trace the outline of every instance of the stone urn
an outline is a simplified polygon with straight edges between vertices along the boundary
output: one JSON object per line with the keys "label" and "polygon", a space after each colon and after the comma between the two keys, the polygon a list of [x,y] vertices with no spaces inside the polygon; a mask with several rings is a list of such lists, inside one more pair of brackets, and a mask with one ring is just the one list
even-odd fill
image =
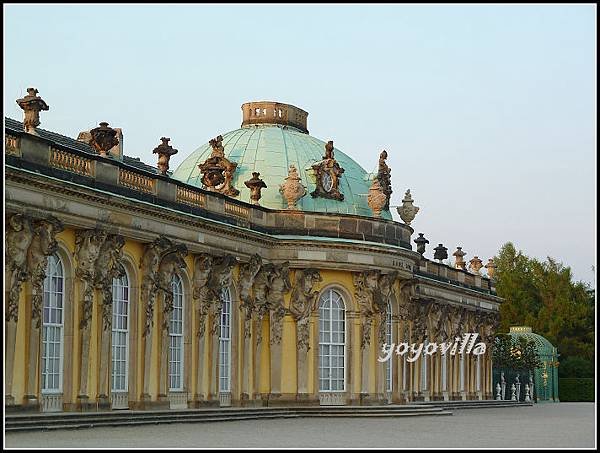
{"label": "stone urn", "polygon": [[463,257],[467,254],[463,251],[462,252],[462,247],[457,246],[457,250],[452,254],[455,258],[455,268],[459,269],[466,270],[466,263]]}
{"label": "stone urn", "polygon": [[402,201],[402,206],[397,207],[397,211],[404,223],[408,226],[413,221],[420,208],[413,205],[413,200],[409,189],[405,192],[405,196]]}
{"label": "stone urn", "polygon": [[489,260],[488,258],[488,262],[484,267],[486,268],[488,277],[491,279],[493,279],[495,275],[495,272],[496,266],[493,259],[491,257]]}
{"label": "stone urn", "polygon": [[36,94],[38,94],[38,90],[34,88],[27,88],[28,95],[23,98],[17,99],[16,102],[24,111],[24,119],[23,124],[25,132],[35,135],[37,135],[35,128],[40,125],[39,112],[43,110],[45,111],[49,110],[49,107],[43,99]]}
{"label": "stone urn", "polygon": [[380,217],[382,209],[385,207],[388,201],[387,195],[384,193],[378,179],[374,179],[372,184],[369,190],[368,199],[368,204],[372,211],[375,217]]}
{"label": "stone urn", "polygon": [[250,189],[251,193],[250,197],[252,204],[258,205],[261,197],[261,191],[263,188],[267,188],[267,186],[262,179],[259,178],[260,174],[259,172],[252,172],[252,178],[249,180],[243,183]]}
{"label": "stone urn", "polygon": [[477,257],[479,256],[474,256],[469,262],[469,268],[472,272],[476,274],[480,274],[480,270],[483,266],[483,264],[482,260]]}
{"label": "stone urn", "polygon": [[162,137],[161,140],[162,143],[153,150],[153,154],[158,154],[159,156],[157,167],[159,171],[162,175],[166,175],[169,168],[169,163],[170,157],[178,152],[178,150],[169,145],[170,138]]}
{"label": "stone urn", "polygon": [[108,157],[108,151],[119,144],[119,141],[117,137],[117,132],[115,129],[108,127],[108,122],[101,122],[98,127],[95,128],[90,131],[91,137],[90,145],[103,157]]}
{"label": "stone urn", "polygon": [[293,210],[297,210],[296,204],[298,200],[305,196],[307,192],[306,187],[302,183],[295,166],[291,164],[288,171],[288,176],[284,179],[284,183],[280,185],[279,191],[286,200],[288,204],[288,209]]}

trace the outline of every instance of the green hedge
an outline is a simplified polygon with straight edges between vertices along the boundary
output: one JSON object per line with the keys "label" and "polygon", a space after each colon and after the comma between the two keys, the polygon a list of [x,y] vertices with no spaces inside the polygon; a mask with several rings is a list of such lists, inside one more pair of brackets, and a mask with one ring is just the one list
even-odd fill
{"label": "green hedge", "polygon": [[594,378],[559,378],[559,400],[562,402],[575,402],[588,401],[593,402],[595,398],[594,391]]}

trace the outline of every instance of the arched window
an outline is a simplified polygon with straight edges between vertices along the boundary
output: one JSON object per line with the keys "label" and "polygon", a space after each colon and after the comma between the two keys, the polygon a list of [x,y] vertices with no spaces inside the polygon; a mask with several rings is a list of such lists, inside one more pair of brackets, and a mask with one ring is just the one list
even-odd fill
{"label": "arched window", "polygon": [[222,307],[220,322],[219,341],[219,391],[225,393],[230,392],[231,368],[231,324],[232,302],[231,293],[229,288],[223,288],[221,293]]}
{"label": "arched window", "polygon": [[112,392],[128,392],[128,360],[130,296],[130,291],[129,280],[126,271],[122,267],[121,272],[122,276],[118,278],[113,279],[112,291],[113,299],[112,340],[112,365],[111,388]]}
{"label": "arched window", "polygon": [[42,393],[62,393],[64,333],[64,274],[62,262],[58,256],[54,254],[48,257],[46,276],[43,285],[43,305],[41,371],[41,387]]}
{"label": "arched window", "polygon": [[319,391],[324,392],[338,392],[345,391],[345,308],[342,296],[336,290],[330,289],[322,294],[319,303]]}
{"label": "arched window", "polygon": [[169,391],[183,391],[183,357],[184,359],[183,342],[184,310],[183,304],[184,298],[183,285],[179,276],[174,275],[171,283],[173,291],[173,309],[171,316],[169,330],[170,341],[169,358]]}
{"label": "arched window", "polygon": [[[389,302],[387,307],[386,322],[386,341],[387,345],[391,345],[393,341],[392,332],[392,318],[391,305]],[[386,392],[392,392],[393,370],[392,363],[393,355],[386,362]]]}

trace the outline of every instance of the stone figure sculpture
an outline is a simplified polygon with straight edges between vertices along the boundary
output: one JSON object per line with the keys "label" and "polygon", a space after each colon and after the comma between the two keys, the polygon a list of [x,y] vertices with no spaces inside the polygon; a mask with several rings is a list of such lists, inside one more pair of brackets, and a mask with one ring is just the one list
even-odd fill
{"label": "stone figure sculpture", "polygon": [[290,305],[290,312],[297,323],[297,346],[298,350],[307,352],[310,348],[309,343],[309,335],[308,324],[310,312],[315,311],[318,300],[318,292],[313,289],[322,279],[318,269],[308,268],[309,269],[296,270],[295,279],[295,284],[292,290]]}
{"label": "stone figure sculpture", "polygon": [[18,305],[21,286],[22,282],[26,281],[28,277],[27,260],[27,253],[33,239],[34,234],[32,220],[29,216],[22,214],[14,214],[9,217],[7,224],[6,238],[5,259],[6,265],[10,275],[8,279],[9,285],[9,296],[4,320],[18,322]]}

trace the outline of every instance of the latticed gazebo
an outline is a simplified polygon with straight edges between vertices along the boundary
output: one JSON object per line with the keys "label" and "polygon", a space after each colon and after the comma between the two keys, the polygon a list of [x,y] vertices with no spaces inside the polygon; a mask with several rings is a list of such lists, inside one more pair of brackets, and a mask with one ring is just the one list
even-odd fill
{"label": "latticed gazebo", "polygon": [[[558,355],[557,348],[552,345],[547,339],[540,335],[533,333],[531,327],[521,326],[514,326],[510,328],[509,334],[514,340],[524,336],[528,340],[532,341],[535,345],[538,356],[543,366],[536,369],[533,376],[534,388],[534,394],[536,402],[559,402],[558,391]],[[522,376],[521,381],[523,385],[529,380],[529,376]],[[507,384],[512,384],[513,378],[506,375]]]}

